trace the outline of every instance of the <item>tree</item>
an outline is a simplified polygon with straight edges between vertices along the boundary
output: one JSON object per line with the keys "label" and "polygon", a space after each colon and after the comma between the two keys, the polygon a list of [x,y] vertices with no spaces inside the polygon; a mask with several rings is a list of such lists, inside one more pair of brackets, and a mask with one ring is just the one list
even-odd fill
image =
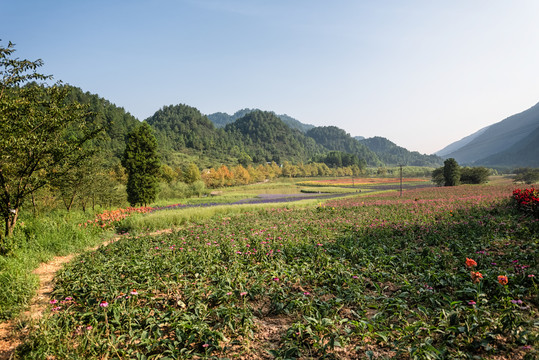
{"label": "tree", "polygon": [[513,182],[517,183],[520,182],[527,184],[533,184],[538,182],[539,180],[539,169],[535,168],[519,168],[514,170],[515,175],[514,178]]}
{"label": "tree", "polygon": [[34,82],[53,78],[38,73],[37,69],[43,64],[41,60],[34,61],[13,59],[14,45],[10,41],[7,47],[0,46],[0,213],[4,221],[4,232],[0,234],[0,253],[6,253],[10,250],[6,239],[11,237],[18,218],[20,208],[28,197],[52,182],[64,176],[90,154],[84,147],[85,143],[96,136],[100,129],[89,130],[84,120],[88,114],[85,107],[75,101],[66,101],[70,88],[57,84],[50,86]]}
{"label": "tree", "polygon": [[122,164],[126,169],[128,175],[127,188],[128,202],[133,206],[139,204],[145,206],[156,199],[158,187],[158,177],[160,174],[161,165],[157,152],[157,142],[150,125],[143,123],[128,134],[124,156]]}
{"label": "tree", "polygon": [[461,183],[466,184],[480,184],[487,183],[490,174],[490,170],[484,167],[462,167],[461,170],[461,174],[460,179]]}
{"label": "tree", "polygon": [[455,186],[460,184],[461,171],[459,166],[457,162],[454,158],[449,158],[444,161],[443,173],[444,177],[444,186]]}
{"label": "tree", "polygon": [[201,175],[200,171],[198,167],[195,163],[191,162],[188,166],[183,175],[183,180],[184,178],[185,183],[190,184],[194,183],[196,181],[201,180]]}
{"label": "tree", "polygon": [[438,186],[444,186],[445,182],[444,174],[444,170],[443,166],[432,171],[432,181]]}

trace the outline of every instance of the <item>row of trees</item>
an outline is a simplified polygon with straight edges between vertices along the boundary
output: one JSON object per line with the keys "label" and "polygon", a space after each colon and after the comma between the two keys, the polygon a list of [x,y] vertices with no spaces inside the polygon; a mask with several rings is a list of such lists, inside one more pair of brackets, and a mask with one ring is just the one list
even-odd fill
{"label": "row of trees", "polygon": [[491,172],[491,170],[483,167],[461,167],[454,158],[449,158],[444,161],[444,166],[436,169],[432,173],[432,181],[439,186],[456,186],[462,184],[479,184],[486,183]]}

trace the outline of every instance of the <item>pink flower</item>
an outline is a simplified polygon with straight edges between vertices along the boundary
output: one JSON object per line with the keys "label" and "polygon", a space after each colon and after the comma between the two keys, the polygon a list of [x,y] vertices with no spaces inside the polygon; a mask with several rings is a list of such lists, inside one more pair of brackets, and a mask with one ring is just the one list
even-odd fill
{"label": "pink flower", "polygon": [[104,308],[109,306],[108,302],[104,301],[102,301],[99,305],[99,306]]}
{"label": "pink flower", "polygon": [[476,302],[472,300],[467,303],[470,305],[476,305]]}
{"label": "pink flower", "polygon": [[226,295],[228,296],[232,295],[232,292],[227,292]]}
{"label": "pink flower", "polygon": [[206,343],[201,346],[205,348],[210,346],[209,345],[209,344]]}
{"label": "pink flower", "polygon": [[51,304],[56,304],[58,301],[59,300],[53,299],[48,302]]}
{"label": "pink flower", "polygon": [[310,292],[303,292],[303,295],[308,296],[310,295]]}
{"label": "pink flower", "polygon": [[275,276],[272,280],[276,282],[280,281],[278,280],[280,279],[276,277]]}
{"label": "pink flower", "polygon": [[132,295],[138,295],[138,293],[136,289],[134,289],[129,293]]}
{"label": "pink flower", "polygon": [[242,292],[241,291],[240,296],[243,296],[247,295],[247,292]]}

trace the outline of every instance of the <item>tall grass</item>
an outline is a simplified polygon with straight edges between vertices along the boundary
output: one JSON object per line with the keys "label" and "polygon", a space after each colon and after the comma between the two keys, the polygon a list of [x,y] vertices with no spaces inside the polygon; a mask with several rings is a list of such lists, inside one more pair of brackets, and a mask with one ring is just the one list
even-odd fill
{"label": "tall grass", "polygon": [[0,320],[12,318],[28,305],[39,284],[37,276],[31,272],[42,262],[47,262],[54,257],[81,251],[86,248],[96,245],[112,234],[95,229],[83,229],[77,225],[91,215],[78,212],[55,211],[45,216],[34,217],[23,213],[14,233],[12,240],[13,251],[9,256],[0,257]]}
{"label": "tall grass", "polygon": [[257,211],[262,209],[280,207],[287,209],[309,206],[320,202],[320,200],[314,199],[308,199],[295,202],[293,204],[289,203],[283,206],[275,203],[263,204],[227,205],[223,205],[208,207],[198,207],[181,209],[167,210],[146,214],[136,214],[125,219],[118,225],[118,232],[136,233],[140,233],[165,229],[177,228],[189,224],[220,216],[230,216],[238,214]]}

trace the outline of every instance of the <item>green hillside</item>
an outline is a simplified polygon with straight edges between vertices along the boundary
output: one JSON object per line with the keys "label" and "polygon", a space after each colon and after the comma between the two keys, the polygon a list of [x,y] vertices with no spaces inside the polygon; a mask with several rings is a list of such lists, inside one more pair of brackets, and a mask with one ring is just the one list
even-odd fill
{"label": "green hillside", "polygon": [[[232,123],[238,119],[243,117],[249,113],[259,109],[247,109],[247,108],[238,111],[232,115],[226,114],[228,113],[219,112],[208,115],[207,116],[214,124],[217,127],[224,127],[229,124]],[[285,114],[282,115],[275,115],[278,117],[286,124],[291,128],[300,130],[305,133],[307,131],[315,127],[312,125],[302,123],[298,120],[291,117]]]}
{"label": "green hillside", "polygon": [[312,138],[319,144],[330,150],[343,152],[355,155],[360,159],[362,159],[370,166],[380,166],[384,164],[377,155],[367,147],[353,138],[343,130],[334,126],[326,126],[322,127],[316,127],[306,132],[306,135]]}
{"label": "green hillside", "polygon": [[420,166],[435,167],[441,166],[444,160],[440,157],[435,155],[429,155],[421,154],[416,151],[411,152],[404,148],[397,145],[385,138],[381,137],[373,137],[367,139],[359,140],[359,142],[367,146],[371,150],[376,153],[382,162],[389,166],[396,165]]}
{"label": "green hillside", "polygon": [[280,163],[286,160],[294,162],[306,162],[312,157],[320,153],[324,153],[328,150],[319,145],[312,139],[306,136],[297,129],[292,129],[287,125],[277,116],[272,112],[268,112],[256,110],[225,126],[225,132],[229,134],[236,143],[243,142],[245,151],[252,159],[256,163],[273,161]]}
{"label": "green hillside", "polygon": [[104,131],[101,136],[94,140],[93,143],[102,153],[104,158],[110,163],[119,162],[125,147],[125,136],[141,122],[124,109],[113,104],[107,100],[89,92],[84,92],[79,88],[72,86],[68,101],[76,101],[89,106],[90,114],[86,121],[93,126],[103,127]]}

